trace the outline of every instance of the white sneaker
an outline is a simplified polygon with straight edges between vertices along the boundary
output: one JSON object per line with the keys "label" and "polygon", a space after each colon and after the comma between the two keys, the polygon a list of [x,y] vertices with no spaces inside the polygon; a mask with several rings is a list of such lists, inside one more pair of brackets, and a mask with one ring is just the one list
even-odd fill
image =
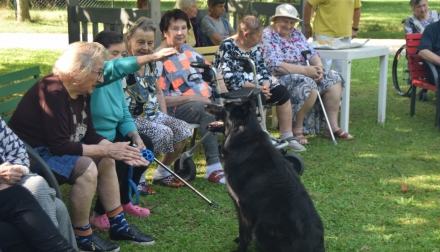
{"label": "white sneaker", "polygon": [[288,147],[294,151],[299,152],[306,151],[306,148],[295,140],[291,140],[287,143],[289,143]]}

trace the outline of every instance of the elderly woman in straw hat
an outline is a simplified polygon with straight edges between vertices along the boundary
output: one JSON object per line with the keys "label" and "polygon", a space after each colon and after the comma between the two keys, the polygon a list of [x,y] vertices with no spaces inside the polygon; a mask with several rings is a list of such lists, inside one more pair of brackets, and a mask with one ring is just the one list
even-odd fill
{"label": "elderly woman in straw hat", "polygon": [[[301,144],[309,144],[304,134],[315,134],[319,132],[323,129],[325,138],[332,139],[328,128],[323,128],[323,121],[320,116],[315,116],[314,113],[308,113],[314,106],[317,96],[317,91],[321,94],[326,112],[328,116],[335,138],[342,140],[348,140],[353,139],[353,136],[339,128],[337,120],[342,89],[342,80],[338,73],[334,71],[325,72],[320,58],[316,51],[311,47],[302,33],[294,26],[300,21],[297,10],[291,4],[281,4],[276,9],[275,15],[270,19],[274,23],[263,30],[261,45],[262,53],[268,66],[270,72],[278,77],[280,83],[286,86],[291,96],[292,109],[293,115],[292,119],[293,127],[293,133]],[[309,49],[310,51],[306,58],[300,53]],[[307,59],[310,63],[310,66],[307,65]]]}

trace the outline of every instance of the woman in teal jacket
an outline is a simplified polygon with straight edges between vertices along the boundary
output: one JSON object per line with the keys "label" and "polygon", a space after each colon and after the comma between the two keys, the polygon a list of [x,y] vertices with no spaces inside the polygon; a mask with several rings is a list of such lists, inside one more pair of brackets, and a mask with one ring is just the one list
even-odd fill
{"label": "woman in teal jacket", "polygon": [[[96,90],[92,93],[91,104],[92,117],[95,130],[112,142],[125,142],[129,141],[134,144],[141,150],[145,148],[152,150],[154,149],[151,141],[146,135],[138,133],[135,125],[127,106],[122,85],[121,79],[129,74],[138,71],[145,63],[156,61],[177,53],[176,50],[162,50],[154,54],[135,57],[121,58],[121,54],[125,51],[125,44],[122,35],[111,31],[102,31],[94,38],[94,42],[98,42],[108,49],[108,53],[107,60],[104,64],[104,82],[97,86]],[[131,214],[138,217],[143,216],[147,216],[150,214],[149,209],[133,205],[130,201],[128,193],[128,165],[121,161],[116,161],[116,169],[119,181],[121,202],[125,213]],[[101,230],[105,230],[109,229],[109,223],[103,207],[101,203],[98,199],[95,205],[93,215],[90,219],[91,224]],[[137,184],[141,176],[147,167],[142,166],[138,167],[134,167],[132,181]]]}

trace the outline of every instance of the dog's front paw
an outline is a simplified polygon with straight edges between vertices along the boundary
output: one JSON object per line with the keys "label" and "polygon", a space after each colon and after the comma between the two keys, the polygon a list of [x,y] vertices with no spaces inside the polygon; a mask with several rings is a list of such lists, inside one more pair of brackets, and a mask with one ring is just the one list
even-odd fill
{"label": "dog's front paw", "polygon": [[235,244],[236,243],[240,243],[240,237],[238,237],[234,239]]}

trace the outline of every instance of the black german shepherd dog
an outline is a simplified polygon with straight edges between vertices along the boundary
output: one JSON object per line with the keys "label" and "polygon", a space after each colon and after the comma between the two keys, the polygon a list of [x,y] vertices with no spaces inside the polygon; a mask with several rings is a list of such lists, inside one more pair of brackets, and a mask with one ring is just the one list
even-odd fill
{"label": "black german shepherd dog", "polygon": [[239,243],[238,252],[245,252],[253,238],[258,250],[270,252],[319,252],[324,251],[324,232],[322,220],[318,214],[309,195],[292,166],[272,144],[269,139],[267,133],[262,130],[256,117],[254,99],[252,93],[242,102],[229,102],[223,106],[212,104],[205,105],[205,111],[222,121],[206,125],[208,130],[224,133],[224,142],[223,151],[225,162],[224,169],[226,177],[228,191],[236,207],[239,223],[239,236],[235,241]]}

